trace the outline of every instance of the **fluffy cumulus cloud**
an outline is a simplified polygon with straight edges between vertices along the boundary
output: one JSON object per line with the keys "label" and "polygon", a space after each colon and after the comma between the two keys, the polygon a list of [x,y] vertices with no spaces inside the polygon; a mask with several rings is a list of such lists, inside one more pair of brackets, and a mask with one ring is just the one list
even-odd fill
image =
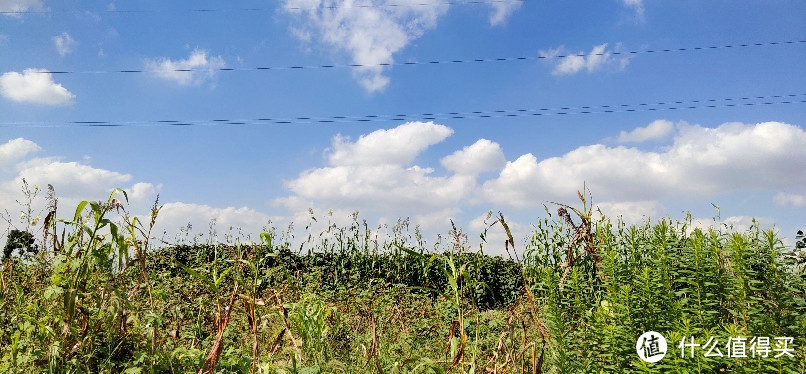
{"label": "fluffy cumulus cloud", "polygon": [[304,171],[299,177],[286,183],[287,188],[299,197],[317,202],[324,207],[344,208],[349,206],[364,207],[369,210],[392,209],[399,212],[406,211],[408,215],[419,214],[423,209],[442,208],[455,205],[470,193],[475,183],[472,177],[459,175],[447,176],[433,176],[434,169],[415,166],[406,168],[400,165],[363,165],[359,166],[331,166]]}
{"label": "fluffy cumulus cloud", "polygon": [[340,136],[335,137],[328,158],[329,165],[304,171],[296,178],[284,184],[294,195],[278,199],[277,203],[292,209],[299,209],[302,202],[323,208],[352,209],[375,212],[392,219],[399,217],[412,217],[422,222],[450,219],[437,213],[459,213],[461,207],[476,191],[478,174],[487,171],[496,170],[504,165],[505,161],[499,145],[486,139],[482,139],[443,158],[442,163],[449,174],[440,175],[434,168],[411,164],[421,152],[430,146],[443,141],[454,132],[448,127],[430,122],[410,122],[391,129],[379,130],[362,136],[354,142]]}
{"label": "fluffy cumulus cloud", "polygon": [[664,139],[670,135],[671,135],[675,127],[674,123],[666,120],[657,120],[644,127],[640,127],[636,128],[631,131],[621,131],[617,139],[618,142],[623,143],[628,143],[633,142],[635,143],[653,140],[659,140]]}
{"label": "fluffy cumulus cloud", "polygon": [[480,139],[475,143],[462,149],[457,151],[441,160],[442,165],[447,169],[456,172],[457,174],[476,175],[484,172],[500,170],[505,165],[506,161],[500,145],[489,140],[485,139]]}
{"label": "fluffy cumulus cloud", "polygon": [[[40,157],[32,157],[41,147],[27,139],[15,139],[0,146],[0,198],[0,207],[5,208],[0,214],[6,219],[10,219],[13,227],[19,228],[18,224],[27,225],[16,220],[18,213],[27,211],[27,202],[21,190],[25,180],[30,190],[39,187],[38,197],[32,201],[30,206],[34,216],[46,213],[45,188],[49,184],[55,187],[61,219],[71,216],[77,204],[83,200],[97,200],[106,198],[113,188],[124,186],[132,179],[131,175],[94,167],[86,163],[74,162],[66,162],[56,158]],[[5,227],[0,225],[0,243],[4,242]],[[11,165],[4,165],[6,161]]]}
{"label": "fluffy cumulus cloud", "polygon": [[70,105],[74,103],[75,95],[70,92],[60,84],[55,83],[51,73],[41,69],[25,69],[23,73],[15,72],[8,72],[0,75],[0,95],[15,102],[20,102],[41,104],[57,106]]}
{"label": "fluffy cumulus cloud", "polygon": [[109,193],[111,189],[122,186],[131,180],[131,175],[105,169],[95,168],[89,165],[77,162],[66,162],[51,158],[35,158],[17,163],[18,176],[6,183],[6,187],[12,189],[18,189],[22,184],[23,177],[31,184],[45,185],[52,184],[61,195],[68,197],[100,198]]}
{"label": "fluffy cumulus cloud", "polygon": [[193,239],[179,236],[178,229],[182,227],[191,228],[185,233],[206,235],[206,239],[211,239],[211,225],[218,239],[223,241],[228,234],[243,240],[248,236],[254,241],[258,241],[260,237],[254,237],[261,232],[270,219],[267,215],[247,207],[226,207],[222,208],[201,204],[194,204],[179,202],[164,203],[159,213],[156,225],[152,233],[159,236],[163,235],[165,240],[169,242]]}
{"label": "fluffy cumulus cloud", "polygon": [[798,208],[806,206],[806,194],[801,194],[778,192],[774,197],[775,203],[781,206],[790,206]]}
{"label": "fluffy cumulus cloud", "polygon": [[177,60],[175,61],[168,58],[148,59],[145,63],[146,69],[153,73],[157,77],[171,81],[184,86],[198,86],[206,82],[214,80],[219,70],[226,67],[224,59],[220,56],[208,56],[208,51],[204,50],[196,49],[190,55],[187,59]]}
{"label": "fluffy cumulus cloud", "polygon": [[22,138],[17,138],[8,141],[4,144],[0,144],[0,167],[7,166],[31,153],[37,152],[42,149],[35,143],[29,140]]}
{"label": "fluffy cumulus cloud", "polygon": [[664,208],[662,204],[656,201],[648,200],[643,201],[612,201],[596,203],[594,207],[598,215],[599,210],[605,217],[617,217],[629,224],[640,224],[646,222],[647,219],[661,216],[664,212]]}
{"label": "fluffy cumulus cloud", "polygon": [[389,84],[389,78],[384,74],[385,66],[394,62],[394,54],[400,51],[412,41],[422,36],[424,32],[435,27],[439,16],[445,13],[449,6],[445,3],[436,3],[426,6],[417,6],[414,0],[407,0],[396,2],[397,6],[387,6],[383,1],[373,0],[285,0],[284,4],[286,11],[296,16],[301,23],[292,32],[303,40],[310,40],[312,35],[324,44],[350,55],[353,64],[362,65],[354,68],[353,73],[363,87],[370,92],[382,90]]}
{"label": "fluffy cumulus cloud", "polygon": [[66,31],[61,34],[53,37],[52,39],[56,48],[58,53],[62,56],[64,56],[72,52],[75,47],[77,43]]}
{"label": "fluffy cumulus cloud", "polygon": [[3,15],[13,17],[21,17],[21,12],[32,11],[41,11],[44,9],[43,4],[41,0],[0,0],[0,11]]}
{"label": "fluffy cumulus cloud", "polygon": [[[304,218],[308,206],[318,209],[359,210],[368,217],[393,220],[399,217],[411,217],[417,223],[445,229],[451,217],[461,224],[463,214],[482,207],[521,212],[541,207],[551,201],[566,202],[585,184],[595,197],[595,208],[610,217],[619,217],[628,223],[640,223],[666,214],[664,203],[681,200],[706,199],[727,193],[757,190],[791,190],[806,185],[806,175],[795,166],[806,164],[806,132],[797,126],[776,122],[753,124],[729,123],[713,128],[659,120],[643,127],[623,132],[619,140],[634,142],[665,139],[671,144],[660,145],[654,150],[644,150],[628,146],[584,145],[563,154],[539,160],[532,154],[524,154],[507,161],[499,144],[482,138],[441,158],[442,174],[429,164],[411,165],[426,148],[443,140],[452,133],[449,128],[431,123],[410,123],[364,135],[354,141],[337,135],[329,152],[327,165],[307,170],[285,184],[291,196],[276,199],[275,203],[297,213],[295,219]],[[798,207],[806,204],[802,195],[781,193],[774,198],[778,204]],[[480,232],[483,227],[483,216],[468,221],[470,231]],[[531,229],[525,224],[518,236],[525,237]],[[483,176],[484,172],[498,172],[492,177]],[[393,142],[398,137],[405,141]]]}
{"label": "fluffy cumulus cloud", "polygon": [[729,123],[713,128],[691,125],[681,126],[674,138],[672,145],[659,152],[623,147],[609,147],[599,144],[580,147],[565,154],[540,161],[532,154],[522,155],[514,161],[508,162],[497,178],[485,182],[482,188],[487,198],[494,202],[516,207],[540,206],[542,199],[559,197],[577,189],[584,183],[599,197],[616,201],[632,201],[655,200],[673,197],[704,197],[719,193],[744,189],[774,189],[795,188],[806,184],[806,174],[796,166],[806,164],[806,133],[800,127],[778,122],[753,124]]}
{"label": "fluffy cumulus cloud", "polygon": [[153,204],[158,195],[158,194],[162,187],[162,184],[155,185],[151,183],[142,182],[138,182],[126,189],[128,196],[130,202],[140,204],[146,203],[147,204]]}
{"label": "fluffy cumulus cloud", "polygon": [[688,235],[696,229],[707,230],[711,229],[723,232],[747,232],[751,227],[756,226],[764,230],[769,229],[773,229],[776,223],[775,219],[768,217],[734,216],[730,216],[725,218],[713,217],[709,218],[699,217],[692,218],[690,224],[686,229]]}
{"label": "fluffy cumulus cloud", "polygon": [[430,146],[440,142],[452,134],[453,130],[443,125],[439,125],[432,122],[409,122],[392,129],[384,130],[378,130],[366,135],[362,135],[357,141],[353,142],[349,139],[339,135],[333,140],[332,151],[328,158],[330,163],[337,166],[370,165],[409,164],[421,152]]}
{"label": "fluffy cumulus cloud", "polygon": [[[507,247],[506,243],[508,236],[505,230],[501,224],[497,222],[498,215],[485,213],[470,220],[467,225],[467,233],[473,236],[481,233],[485,233],[485,239],[486,243],[483,249],[485,253],[493,255],[500,255],[505,257],[517,255],[522,258],[525,243],[529,238],[534,228],[530,224],[526,224],[512,220],[507,217],[505,219],[514,241],[515,248],[509,247],[510,253],[507,253]],[[471,243],[475,245],[482,244],[476,237],[469,237]]]}
{"label": "fluffy cumulus cloud", "polygon": [[[343,226],[351,223],[351,213],[358,210],[371,227],[406,217],[425,228],[428,239],[449,229],[451,219],[474,236],[493,223],[486,215],[478,216],[480,208],[509,211],[508,222],[520,246],[531,230],[526,212],[540,211],[551,202],[574,202],[574,193],[586,184],[594,198],[594,207],[609,217],[621,217],[626,223],[637,223],[666,214],[664,206],[701,198],[705,205],[715,196],[735,195],[744,191],[766,191],[772,202],[799,210],[806,205],[802,187],[806,184],[806,132],[800,127],[775,121],[755,124],[728,123],[712,128],[689,124],[659,121],[620,134],[625,142],[665,138],[668,143],[651,150],[599,144],[583,145],[566,153],[540,160],[532,154],[523,154],[507,162],[500,145],[485,138],[444,154],[437,164],[418,157],[454,133],[449,127],[431,122],[413,122],[371,132],[353,140],[337,135],[325,155],[325,165],[303,171],[285,183],[289,195],[273,199],[276,206],[287,208],[286,216],[270,216],[252,207],[213,206],[175,201],[164,203],[154,234],[172,242],[178,229],[191,224],[194,233],[207,234],[210,222],[215,222],[220,240],[225,233],[259,233],[270,221],[282,228],[291,221],[302,227],[312,221],[311,232],[322,232],[331,222]],[[162,186],[135,180],[130,174],[93,167],[88,160],[80,162],[35,156],[41,148],[32,141],[19,138],[0,144],[0,206],[15,207],[23,177],[31,185],[54,184],[62,207],[74,206],[79,200],[104,198],[113,187],[125,187],[129,194],[130,213],[144,217]],[[502,255],[504,234],[498,225],[488,230],[488,250]],[[716,222],[742,230],[753,223],[747,216],[736,215]],[[694,221],[696,227],[714,224],[713,218]],[[313,221],[307,208],[314,208],[320,221]],[[759,222],[768,226],[776,221],[768,217]],[[322,216],[330,208],[334,213]]]}
{"label": "fluffy cumulus cloud", "polygon": [[[146,218],[157,194],[162,186],[144,182],[132,183],[133,175],[94,167],[86,162],[63,161],[57,158],[37,157],[31,156],[42,149],[35,143],[27,139],[17,138],[0,145],[0,207],[4,207],[12,216],[12,221],[16,222],[16,214],[25,207],[19,205],[18,201],[25,201],[21,191],[24,179],[30,188],[39,187],[39,198],[32,202],[34,212],[45,211],[44,190],[49,183],[54,186],[58,200],[60,216],[71,216],[78,201],[104,199],[116,187],[124,188],[128,195],[128,212],[148,222]],[[212,207],[207,205],[176,202],[169,202],[164,204],[159,214],[156,227],[151,234],[170,240],[174,240],[179,229],[190,224],[195,228],[192,232],[208,234],[210,222],[215,222],[222,239],[232,226],[234,236],[240,227],[243,233],[258,233],[269,220],[269,216],[247,207]],[[0,243],[4,242],[5,226],[0,232]]]}
{"label": "fluffy cumulus cloud", "polygon": [[[562,46],[554,49],[542,50],[538,53],[542,58],[549,59],[558,59],[554,68],[551,74],[558,75],[573,75],[583,71],[590,73],[606,70],[616,71],[625,69],[629,62],[629,57],[615,57],[612,51],[607,49],[608,43],[604,43],[593,47],[590,52],[586,53],[582,51],[575,53],[571,52]],[[615,51],[621,51],[621,45],[617,43]]]}

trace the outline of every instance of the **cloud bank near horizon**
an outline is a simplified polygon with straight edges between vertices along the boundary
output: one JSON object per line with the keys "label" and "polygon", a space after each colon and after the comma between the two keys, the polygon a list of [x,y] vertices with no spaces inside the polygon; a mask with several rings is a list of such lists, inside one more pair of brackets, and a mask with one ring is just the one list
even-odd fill
{"label": "cloud bank near horizon", "polygon": [[[453,128],[432,122],[408,122],[392,128],[377,130],[353,139],[336,134],[325,154],[326,164],[302,171],[294,178],[285,181],[287,196],[266,197],[288,214],[270,215],[254,207],[220,207],[176,201],[165,202],[158,221],[158,231],[174,239],[176,230],[190,224],[197,229],[206,229],[212,219],[220,228],[235,227],[255,235],[270,223],[282,227],[292,222],[311,221],[310,209],[320,213],[330,210],[333,222],[347,224],[352,213],[358,211],[372,224],[394,223],[399,218],[411,217],[414,226],[447,228],[451,219],[472,229],[480,229],[482,217],[473,212],[493,207],[517,212],[539,210],[549,201],[567,201],[585,184],[596,198],[598,208],[607,214],[621,216],[627,222],[638,223],[647,218],[668,214],[664,207],[668,201],[712,198],[720,194],[764,191],[770,203],[789,209],[806,208],[806,172],[798,165],[806,165],[806,132],[798,126],[779,122],[767,122],[755,124],[727,123],[711,128],[679,122],[659,120],[613,137],[624,143],[657,142],[667,138],[667,143],[649,150],[621,145],[611,146],[600,144],[583,145],[564,154],[539,160],[531,152],[508,160],[500,144],[483,138],[443,156],[435,164],[421,164],[417,156],[454,134]],[[15,207],[23,177],[31,185],[54,184],[61,203],[70,206],[83,199],[104,199],[112,188],[121,186],[129,192],[133,213],[145,215],[162,185],[154,181],[142,181],[125,172],[96,168],[87,163],[37,156],[42,147],[29,140],[17,138],[0,145],[0,205]],[[525,222],[512,222],[521,237],[527,237],[530,228]],[[746,226],[750,219],[745,216],[726,217]],[[776,224],[774,217],[760,217],[763,223]]]}

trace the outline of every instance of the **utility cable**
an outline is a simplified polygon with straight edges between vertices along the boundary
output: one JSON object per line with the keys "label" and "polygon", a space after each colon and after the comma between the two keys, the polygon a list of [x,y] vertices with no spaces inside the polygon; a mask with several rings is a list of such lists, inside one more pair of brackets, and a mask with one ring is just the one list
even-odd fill
{"label": "utility cable", "polygon": [[405,66],[471,63],[505,62],[518,61],[529,61],[566,58],[567,57],[584,57],[614,55],[612,56],[678,52],[687,52],[722,49],[731,49],[772,46],[804,44],[806,40],[794,40],[790,41],[781,41],[750,43],[689,47],[624,51],[618,51],[595,53],[564,54],[531,56],[470,59],[438,60],[418,62],[363,64],[306,65],[249,67],[245,68],[215,68],[149,70],[141,69],[109,70],[94,70],[80,71],[62,70],[52,71],[42,70],[37,73],[60,74],[97,74],[120,73],[147,73],[228,71],[258,71],[281,70],[321,69],[344,68]]}
{"label": "utility cable", "polygon": [[401,114],[359,115],[322,117],[309,116],[289,117],[266,117],[250,119],[169,120],[115,121],[82,121],[48,122],[18,121],[0,122],[0,127],[143,127],[166,126],[212,126],[235,125],[271,125],[353,123],[396,121],[471,119],[526,117],[538,117],[591,114],[623,113],[715,108],[743,107],[794,104],[806,103],[806,93],[796,94],[738,97],[732,98],[666,101],[650,103],[626,104],[548,108],[528,109],[512,109],[483,111]]}

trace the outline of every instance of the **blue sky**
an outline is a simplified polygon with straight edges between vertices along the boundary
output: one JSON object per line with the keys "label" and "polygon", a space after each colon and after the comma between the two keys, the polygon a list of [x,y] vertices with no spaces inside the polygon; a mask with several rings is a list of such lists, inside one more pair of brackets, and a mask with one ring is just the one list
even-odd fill
{"label": "blue sky", "polygon": [[[806,61],[806,4],[799,1],[676,1],[624,0],[580,2],[496,0],[469,2],[346,0],[127,2],[1,0],[0,17],[0,204],[18,226],[21,179],[40,185],[54,184],[63,210],[83,199],[103,199],[114,186],[130,191],[130,212],[143,215],[158,192],[163,205],[159,229],[169,236],[190,221],[196,231],[206,232],[212,218],[221,232],[233,226],[255,234],[270,220],[280,229],[293,220],[299,228],[308,222],[308,207],[320,218],[332,209],[334,222],[345,223],[355,209],[373,226],[410,216],[432,238],[449,230],[451,218],[475,238],[487,211],[503,211],[523,240],[550,200],[576,205],[576,191],[586,184],[601,210],[637,223],[647,216],[681,218],[686,210],[706,225],[716,213],[711,203],[721,206],[720,221],[745,228],[753,217],[791,238],[802,227],[806,200],[806,76],[802,61]],[[74,122],[97,121],[120,126],[95,128]],[[193,126],[172,126],[160,121],[179,121]]]}

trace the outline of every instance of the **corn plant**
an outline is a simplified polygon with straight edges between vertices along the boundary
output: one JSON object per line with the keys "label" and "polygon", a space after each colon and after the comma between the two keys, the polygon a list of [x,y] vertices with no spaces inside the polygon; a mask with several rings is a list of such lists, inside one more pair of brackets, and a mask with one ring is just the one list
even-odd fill
{"label": "corn plant", "polygon": [[[500,213],[487,228],[504,230],[506,258],[484,255],[486,230],[478,252],[470,253],[463,232],[452,224],[449,238],[428,243],[415,226],[413,235],[406,219],[392,226],[389,239],[379,239],[387,227],[371,228],[355,214],[346,228],[328,224],[322,233],[311,232],[305,248],[292,252],[288,232],[278,235],[270,228],[260,235],[260,243],[245,242],[230,232],[220,244],[213,222],[208,243],[192,242],[151,249],[149,241],[159,207],[155,201],[150,219],[128,216],[125,191],[115,190],[105,202],[82,201],[68,219],[58,219],[51,187],[42,233],[31,232],[40,251],[24,258],[12,251],[0,273],[0,372],[199,373],[465,373],[666,372],[689,373],[731,372],[806,373],[806,272],[800,248],[785,247],[778,233],[755,226],[738,233],[725,227],[693,228],[690,216],[678,221],[667,218],[630,226],[620,220],[594,215],[589,198],[580,194],[582,209],[563,204],[538,221],[523,251],[518,250],[507,221]],[[679,343],[703,346],[710,336],[724,340],[739,336],[792,337],[790,357],[681,357]],[[663,334],[669,343],[667,356],[654,365],[638,359],[635,349],[636,337],[649,329]],[[14,240],[14,250],[24,247]]]}

